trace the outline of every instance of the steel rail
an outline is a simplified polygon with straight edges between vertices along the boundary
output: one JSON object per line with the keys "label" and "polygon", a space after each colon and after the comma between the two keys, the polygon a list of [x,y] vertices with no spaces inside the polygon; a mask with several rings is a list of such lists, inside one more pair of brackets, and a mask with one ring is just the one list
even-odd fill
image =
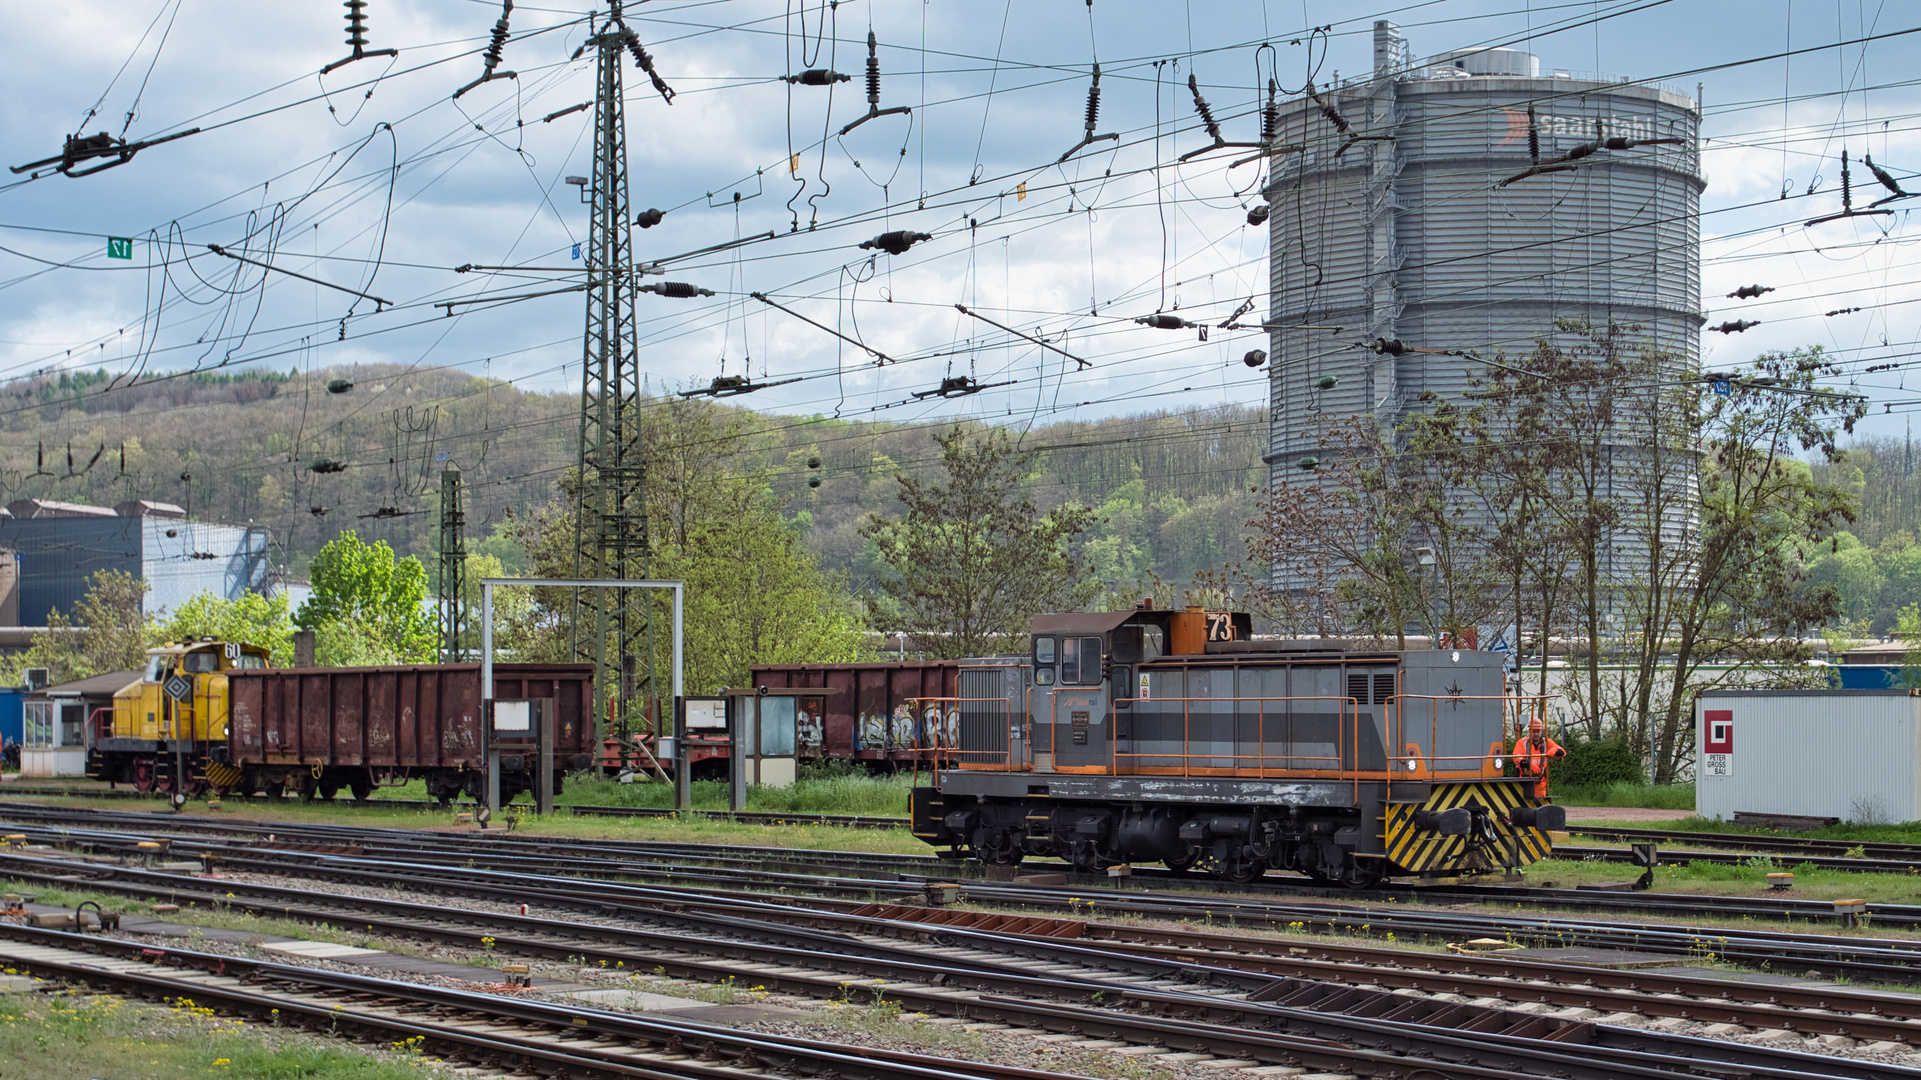
{"label": "steel rail", "polygon": [[[1145,941],[1141,955],[1194,960],[1187,951],[1206,950],[1205,965],[1304,978],[1325,976],[1365,955],[1370,966],[1405,968],[1403,977],[1370,971],[1369,981],[1437,991],[1485,994],[1489,988],[1459,983],[1462,977],[1503,980],[1573,979],[1594,990],[1561,991],[1515,984],[1504,988],[1521,992],[1521,999],[1569,1006],[1643,1012],[1719,1022],[1840,1034],[1871,1032],[1879,1038],[1908,1039],[1919,1029],[1900,1020],[1900,1014],[1921,1018],[1921,1003],[1904,1011],[1899,1001],[1858,995],[1847,1006],[1860,1013],[1896,1013],[1891,1020],[1873,1016],[1831,1020],[1794,1016],[1776,1008],[1754,1007],[1744,1014],[1738,1001],[1705,1008],[1698,1001],[1654,1002],[1636,1011],[1635,994],[1684,993],[1697,999],[1737,997],[1744,988],[1728,981],[1640,974],[1624,975],[1600,969],[1573,972],[1565,965],[1523,962],[1497,958],[1439,957],[1339,946],[1265,945],[1259,942],[1186,931],[1109,930],[1099,947],[1125,950]],[[338,916],[285,904],[306,894],[270,886],[235,884],[240,893],[264,895],[276,902],[254,905],[260,912],[326,921]],[[1791,988],[1768,987],[1754,992],[1777,1004],[1783,994],[1794,999],[1800,1009],[1837,1009],[1847,1000],[1846,991],[1822,990],[1796,992]],[[742,899],[707,898],[685,905],[685,892],[653,890],[679,906],[709,904],[715,909],[737,912],[748,906],[762,915],[775,910],[790,918],[796,914],[789,908],[777,909]],[[218,897],[181,891],[172,876],[119,870],[157,884],[133,892],[220,903]],[[871,918],[860,914],[805,912],[799,918],[848,930],[871,928]],[[1038,948],[1059,960],[1100,963],[1101,959],[1082,952],[1065,955],[1050,936],[1016,950],[1031,957]],[[958,931],[930,911],[925,922],[905,927],[923,937],[930,934],[953,942]],[[406,903],[369,901],[362,906],[403,912],[418,917],[432,912]],[[557,928],[552,922],[481,916],[510,924],[525,924],[550,932]],[[482,936],[478,931],[447,939],[471,945]],[[546,955],[573,954],[575,946],[567,944],[551,948]],[[1301,961],[1296,954],[1318,952],[1317,961]],[[908,912],[887,918],[911,921],[917,913]],[[14,857],[11,862],[41,865],[29,857]],[[1001,949],[993,937],[973,941]],[[1238,948],[1243,955],[1221,954],[1225,948]],[[1435,981],[1443,976],[1455,981],[1444,986]],[[1608,1001],[1610,986],[1619,993]],[[543,890],[532,894],[550,900]],[[1023,936],[1002,932],[1000,938]]]}
{"label": "steel rail", "polygon": [[[1203,1027],[1194,1020],[1230,1019],[1287,1028],[1289,1034],[1444,1060],[1486,1061],[1491,1053],[1510,1069],[1557,1076],[1667,1076],[1678,1062],[1704,1059],[1724,1070],[1732,1065],[1755,1077],[1831,1076],[1864,1079],[1921,1076],[1914,1070],[1784,1051],[1504,1013],[1494,1010],[1417,1000],[1378,991],[1333,988],[1300,980],[1263,980],[1263,996],[1282,1000],[1278,1005],[1092,984],[1054,977],[1080,994],[1178,1018],[1178,1029],[1159,1019],[1077,1006],[988,997],[956,997],[956,992],[894,982],[885,992],[919,1007],[972,1015],[985,1008],[1001,1019],[1084,1032],[1099,1029],[1120,1037],[1288,1063],[1300,1048],[1294,1041],[1275,1044],[1273,1036],[1233,1028]],[[1056,956],[1065,950],[1059,942],[1028,941]],[[1303,1009],[1294,1004],[1305,999],[1319,1008]],[[959,978],[971,982],[980,976],[967,972]],[[1564,1052],[1578,1044],[1578,1057]]]}
{"label": "steel rail", "polygon": [[[210,993],[257,1016],[271,1008],[291,1009],[315,1018],[370,1026],[393,1022],[356,1004],[351,1014],[341,1007],[323,1008],[260,988],[262,982],[350,995],[372,995],[431,1010],[454,1010],[572,1033],[612,1037],[625,1046],[672,1045],[695,1041],[710,1044],[743,1064],[755,1061],[773,1070],[873,1080],[940,1080],[951,1077],[991,1080],[1041,1080],[1051,1073],[777,1035],[751,1033],[696,1021],[624,1013],[575,1002],[553,1002],[440,987],[377,977],[172,948],[156,950],[144,945],[88,935],[0,924],[0,954],[7,954],[7,942],[113,956],[129,960],[165,961],[203,973],[232,976],[251,985],[228,990],[202,980],[165,979],[146,972],[127,972],[37,958],[27,949],[10,953],[10,964],[58,972],[62,977],[83,982],[131,982],[146,990],[189,995],[200,1005]],[[561,1054],[542,1041],[490,1033],[485,1038],[528,1058],[594,1071],[615,1070],[617,1075],[646,1075],[650,1071],[612,1057],[603,1049],[572,1043]],[[691,1062],[653,1064],[654,1076],[737,1077],[736,1071]],[[452,1025],[405,1021],[432,1038],[457,1042],[465,1032]]]}

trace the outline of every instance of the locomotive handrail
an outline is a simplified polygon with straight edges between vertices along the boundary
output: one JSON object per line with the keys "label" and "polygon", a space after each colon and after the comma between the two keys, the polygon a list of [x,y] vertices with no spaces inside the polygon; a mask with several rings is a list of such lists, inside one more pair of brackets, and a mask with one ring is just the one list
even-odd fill
{"label": "locomotive handrail", "polygon": [[[1401,741],[1402,754],[1389,757],[1389,786],[1397,779],[1427,781],[1438,775],[1472,774],[1480,780],[1503,777],[1510,745],[1507,741],[1506,719],[1511,705],[1518,710],[1528,702],[1544,703],[1548,696],[1394,694],[1386,702],[1392,714],[1390,729]],[[1502,701],[1503,727],[1501,740],[1474,754],[1438,755],[1439,719],[1443,702],[1452,706],[1474,701]],[[1429,725],[1425,754],[1419,742],[1407,741],[1406,702],[1429,702]],[[1448,768],[1443,763],[1453,763],[1460,767]]]}
{"label": "locomotive handrail", "polygon": [[[960,762],[958,755],[1005,755],[1007,771],[1013,771],[1013,725],[1016,714],[1008,697],[981,697],[936,696],[908,698],[908,703],[922,723],[923,739],[927,744],[913,749],[914,776],[918,778],[918,764],[926,758],[936,771],[945,763],[964,765],[994,764],[990,761]],[[948,705],[957,707],[971,703],[997,706],[1005,712],[1008,731],[1004,739],[1005,749],[1001,751],[963,749],[957,744],[949,745],[946,741],[945,721],[947,714],[942,707]],[[936,706],[935,715],[940,722],[935,725],[931,742],[926,737],[927,708],[930,704]]]}
{"label": "locomotive handrail", "polygon": [[[1354,697],[1331,695],[1305,695],[1297,696],[1269,696],[1118,698],[1110,703],[1110,722],[1118,722],[1118,704],[1182,702],[1182,752],[1119,750],[1119,738],[1110,738],[1110,768],[1115,775],[1136,775],[1139,768],[1175,768],[1171,765],[1142,766],[1140,759],[1178,761],[1182,777],[1193,777],[1196,759],[1229,759],[1237,764],[1226,767],[1244,776],[1242,761],[1251,761],[1259,778],[1268,778],[1275,773],[1297,773],[1304,771],[1298,762],[1332,764],[1327,771],[1355,783],[1357,799],[1361,770],[1359,758],[1359,704]],[[1293,752],[1275,755],[1266,754],[1268,712],[1266,706],[1270,702],[1337,702],[1338,729],[1335,742],[1338,750],[1333,756]],[[1192,702],[1216,703],[1258,702],[1256,744],[1263,752],[1247,754],[1238,740],[1231,742],[1227,751],[1193,753],[1192,723],[1193,717]],[[1128,772],[1123,773],[1123,758],[1131,760]],[[1290,727],[1294,719],[1291,708],[1285,716]],[[1355,763],[1352,769],[1344,765],[1344,758]],[[1342,748],[1351,752],[1351,758],[1341,753]]]}

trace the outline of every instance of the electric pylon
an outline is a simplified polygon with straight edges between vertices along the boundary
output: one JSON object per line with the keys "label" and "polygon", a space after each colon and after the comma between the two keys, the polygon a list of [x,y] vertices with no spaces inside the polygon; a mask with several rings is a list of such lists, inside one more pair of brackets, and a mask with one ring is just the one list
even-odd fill
{"label": "electric pylon", "polygon": [[[591,215],[587,242],[583,247],[587,285],[584,366],[578,466],[576,577],[638,580],[647,576],[649,543],[644,495],[645,471],[639,412],[640,378],[635,319],[636,280],[629,229],[631,221],[621,71],[625,35],[620,0],[612,0],[612,14],[587,44],[597,51],[594,158],[590,183]],[[597,717],[606,715],[598,705],[611,694],[619,702],[609,731],[625,743],[635,724],[634,704],[652,696],[653,646],[648,596],[633,589],[576,589],[572,643],[577,657],[596,663]],[[622,686],[622,657],[639,656],[637,678]]]}
{"label": "electric pylon", "polygon": [[465,549],[464,544],[464,510],[462,505],[461,474],[457,469],[447,468],[441,474],[439,517],[439,568],[438,585],[440,653],[442,663],[459,663],[463,659],[461,635],[467,624],[464,596]]}

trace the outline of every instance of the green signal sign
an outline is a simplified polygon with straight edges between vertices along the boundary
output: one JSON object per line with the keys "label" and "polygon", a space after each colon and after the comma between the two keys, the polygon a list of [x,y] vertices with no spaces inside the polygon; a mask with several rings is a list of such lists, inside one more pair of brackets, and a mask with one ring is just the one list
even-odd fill
{"label": "green signal sign", "polygon": [[129,238],[109,237],[107,252],[109,258],[128,260],[132,259],[132,245],[133,241]]}

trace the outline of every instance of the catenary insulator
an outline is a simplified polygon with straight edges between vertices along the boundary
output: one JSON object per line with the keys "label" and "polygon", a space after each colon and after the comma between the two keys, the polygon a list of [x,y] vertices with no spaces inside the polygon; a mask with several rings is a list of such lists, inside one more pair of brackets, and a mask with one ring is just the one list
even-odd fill
{"label": "catenary insulator", "polygon": [[512,9],[512,0],[504,0],[503,14],[497,21],[493,28],[491,41],[484,54],[483,61],[485,70],[492,72],[502,62],[504,47],[509,37],[509,19]]}
{"label": "catenary insulator", "polygon": [[850,81],[852,76],[829,69],[808,69],[797,75],[782,77],[783,81],[793,84],[813,86],[825,86],[840,82]]}
{"label": "catenary insulator", "polygon": [[652,292],[664,297],[675,298],[690,298],[715,295],[714,291],[683,282],[662,282],[639,287],[639,291]]}
{"label": "catenary insulator", "polygon": [[1278,89],[1276,81],[1270,78],[1268,82],[1268,98],[1262,112],[1262,131],[1261,138],[1263,142],[1270,143],[1277,138],[1279,127],[1279,110],[1276,99]]}
{"label": "catenary insulator", "polygon": [[1766,293],[1775,291],[1774,287],[1767,287],[1756,284],[1742,287],[1728,294],[1728,298],[1744,299],[1758,297]]}
{"label": "catenary insulator", "polygon": [[1092,68],[1092,82],[1090,86],[1085,112],[1085,131],[1091,135],[1097,127],[1100,104],[1100,65],[1096,62]]}
{"label": "catenary insulator", "polygon": [[1158,329],[1184,329],[1189,328],[1193,325],[1176,315],[1168,314],[1156,314],[1134,320],[1139,324]]}
{"label": "catenary insulator", "polygon": [[1258,368],[1266,362],[1268,355],[1265,350],[1254,349],[1247,352],[1243,358],[1243,363],[1250,368]]}
{"label": "catenary insulator", "polygon": [[1717,331],[1726,334],[1740,332],[1761,324],[1759,321],[1738,320],[1740,321],[1728,321],[1718,325],[1706,328],[1713,331]]}
{"label": "catenary insulator", "polygon": [[908,250],[914,243],[932,239],[931,234],[900,230],[882,234],[859,245],[861,249],[878,249],[893,255],[899,255]]}
{"label": "catenary insulator", "polygon": [[877,39],[871,28],[868,35],[868,55],[866,63],[866,99],[870,105],[877,106],[880,100],[881,73],[877,55]]}
{"label": "catenary insulator", "polygon": [[336,378],[328,381],[325,388],[329,394],[339,395],[349,392],[354,388],[354,381],[342,378]]}
{"label": "catenary insulator", "polygon": [[365,10],[368,0],[345,0],[344,6],[347,10],[347,27],[348,35],[346,43],[358,50],[363,48],[368,44]]}
{"label": "catenary insulator", "polygon": [[635,224],[643,229],[652,227],[660,223],[664,218],[664,212],[656,208],[651,208],[640,213],[635,220]]}
{"label": "catenary insulator", "polygon": [[1271,212],[1271,206],[1262,203],[1250,209],[1247,214],[1247,223],[1252,226],[1257,226],[1263,224],[1269,219]]}

